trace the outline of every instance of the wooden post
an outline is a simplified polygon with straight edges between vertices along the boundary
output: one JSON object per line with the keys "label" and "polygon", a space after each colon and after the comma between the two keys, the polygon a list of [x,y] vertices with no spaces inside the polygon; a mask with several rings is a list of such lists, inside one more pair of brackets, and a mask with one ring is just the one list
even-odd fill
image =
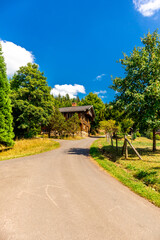
{"label": "wooden post", "polygon": [[122,151],[122,155],[123,157],[125,146],[125,139],[123,144]]}
{"label": "wooden post", "polygon": [[128,142],[136,154],[139,158],[139,159],[143,160],[142,159],[138,152],[133,146],[129,140],[125,137],[125,141]]}
{"label": "wooden post", "polygon": [[128,159],[128,148],[126,138],[125,141],[125,159]]}
{"label": "wooden post", "polygon": [[156,133],[155,135],[156,132],[154,128],[153,131],[153,152],[156,151]]}
{"label": "wooden post", "polygon": [[116,150],[118,154],[118,139],[116,134]]}

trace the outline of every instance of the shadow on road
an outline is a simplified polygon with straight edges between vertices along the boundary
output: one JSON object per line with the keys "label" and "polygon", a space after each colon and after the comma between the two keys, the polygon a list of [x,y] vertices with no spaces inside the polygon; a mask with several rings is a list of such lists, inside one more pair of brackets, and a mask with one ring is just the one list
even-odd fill
{"label": "shadow on road", "polygon": [[81,148],[70,148],[68,151],[69,155],[70,154],[82,155],[89,156],[89,149]]}

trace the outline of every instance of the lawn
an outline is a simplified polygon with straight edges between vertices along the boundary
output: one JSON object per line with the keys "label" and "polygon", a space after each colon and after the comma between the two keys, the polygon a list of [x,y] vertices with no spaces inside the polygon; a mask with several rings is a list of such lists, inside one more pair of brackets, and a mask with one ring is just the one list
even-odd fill
{"label": "lawn", "polygon": [[21,140],[15,141],[15,144],[13,148],[0,148],[0,161],[9,159],[21,157],[25,156],[32,155],[40,153],[47,151],[52,150],[59,147],[60,145],[59,143],[51,139],[25,139]]}
{"label": "lawn", "polygon": [[105,169],[113,176],[115,177],[132,190],[142,196],[146,198],[156,205],[160,207],[160,141],[157,140],[157,152],[153,153],[152,150],[152,141],[146,138],[140,137],[133,141],[132,142],[133,146],[137,149],[141,156],[143,160],[139,160],[139,159],[135,154],[129,146],[129,156],[127,160],[125,160],[124,156],[121,156],[123,141],[122,139],[117,143],[119,144],[118,153],[116,152],[115,143],[113,147],[107,142],[105,138],[101,138],[95,141],[92,145],[90,151],[91,156]]}

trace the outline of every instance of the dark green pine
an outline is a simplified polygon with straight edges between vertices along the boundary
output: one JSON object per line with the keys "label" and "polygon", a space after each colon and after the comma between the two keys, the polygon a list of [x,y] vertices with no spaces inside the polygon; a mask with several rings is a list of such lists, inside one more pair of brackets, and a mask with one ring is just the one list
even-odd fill
{"label": "dark green pine", "polygon": [[8,146],[12,146],[14,142],[13,139],[14,136],[13,131],[12,123],[13,119],[12,116],[12,112],[11,101],[9,96],[10,94],[10,90],[9,83],[7,78],[6,69],[6,65],[5,65],[1,44],[0,47],[0,144],[3,145]]}

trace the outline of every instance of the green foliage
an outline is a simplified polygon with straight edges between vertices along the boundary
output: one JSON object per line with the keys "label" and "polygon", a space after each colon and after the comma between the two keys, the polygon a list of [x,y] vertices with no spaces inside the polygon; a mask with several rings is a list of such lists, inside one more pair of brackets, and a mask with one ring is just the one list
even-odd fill
{"label": "green foliage", "polygon": [[54,135],[57,136],[61,136],[64,132],[66,130],[66,126],[65,119],[61,112],[56,108],[53,112],[51,116],[50,115],[49,123],[47,127],[48,127],[49,136],[50,138],[50,132],[53,131]]}
{"label": "green foliage", "polygon": [[71,107],[73,102],[77,103],[77,105],[80,101],[79,97],[78,96],[75,98],[71,99],[69,96],[69,94],[66,94],[66,96],[61,96],[60,93],[58,97],[54,97],[55,102],[54,103],[55,107],[58,108],[67,107]]}
{"label": "green foliage", "polygon": [[[148,33],[145,37],[141,39],[141,40],[144,45],[143,47],[135,47],[132,53],[128,56],[124,53],[124,58],[119,60],[125,70],[125,77],[123,78],[116,77],[113,81],[112,89],[118,92],[116,99],[118,104],[124,107],[126,112],[132,117],[134,121],[139,127],[144,129],[149,127],[153,130],[159,129],[160,123],[160,61],[160,39],[159,35],[156,30],[153,34]],[[155,142],[153,142],[153,150],[155,150]]]}
{"label": "green foliage", "polygon": [[138,179],[140,180],[144,180],[143,181],[148,187],[148,185],[152,185],[156,183],[158,179],[157,178],[157,171],[153,170],[155,171],[152,170],[148,171],[142,170],[138,170],[134,176]]}
{"label": "green foliage", "polygon": [[54,101],[52,96],[50,94],[50,88],[47,83],[46,78],[43,73],[38,69],[38,65],[29,63],[28,62],[27,66],[21,67],[13,77],[11,81],[11,88],[12,92],[11,95],[13,108],[14,126],[15,135],[19,137],[30,137],[34,136],[39,133],[41,129],[41,125],[45,125],[48,124],[50,116],[53,111],[53,105]]}
{"label": "green foliage", "polygon": [[66,129],[66,133],[67,131],[68,135],[72,134],[73,136],[74,138],[74,136],[80,129],[80,121],[77,113],[75,113],[72,117],[67,120]]}
{"label": "green foliage", "polygon": [[[146,131],[146,134],[145,134],[148,139],[152,139],[153,141],[153,132],[150,130]],[[160,140],[160,137],[157,133],[156,136],[156,140]]]}
{"label": "green foliage", "polygon": [[125,134],[129,133],[132,126],[133,126],[133,122],[134,123],[132,119],[123,119],[120,124],[121,126],[121,131]]}
{"label": "green foliage", "polygon": [[137,137],[141,137],[141,133],[140,135],[139,131],[137,131],[136,134]]}
{"label": "green foliage", "polygon": [[132,136],[132,140],[135,140],[137,137],[136,133],[134,132]]}
{"label": "green foliage", "polygon": [[124,111],[124,109],[119,105],[115,103],[117,102],[112,102],[108,104],[106,102],[105,107],[105,119],[107,120],[112,119],[116,121],[116,123],[119,123],[123,117]]}
{"label": "green foliage", "polygon": [[105,111],[105,105],[101,99],[101,98],[98,97],[98,95],[91,92],[92,93],[90,93],[83,99],[79,103],[80,106],[89,105],[93,105],[95,112],[96,117],[95,118],[95,122],[91,123],[91,129],[92,127],[91,131],[97,130],[99,126],[99,122],[105,119],[104,117]]}
{"label": "green foliage", "polygon": [[3,56],[1,45],[0,46],[0,144],[7,146],[11,146],[14,144],[13,140],[13,136],[14,137],[12,124],[13,120],[11,112],[12,112],[11,103],[11,101],[9,97],[10,92],[10,88],[9,83],[7,77],[6,71],[6,67]]}
{"label": "green foliage", "polygon": [[111,119],[112,120],[105,121],[101,121],[100,124],[100,128],[104,130],[106,134],[109,133],[110,135],[111,136],[118,132],[119,131],[119,127],[117,126],[116,125],[116,121]]}

